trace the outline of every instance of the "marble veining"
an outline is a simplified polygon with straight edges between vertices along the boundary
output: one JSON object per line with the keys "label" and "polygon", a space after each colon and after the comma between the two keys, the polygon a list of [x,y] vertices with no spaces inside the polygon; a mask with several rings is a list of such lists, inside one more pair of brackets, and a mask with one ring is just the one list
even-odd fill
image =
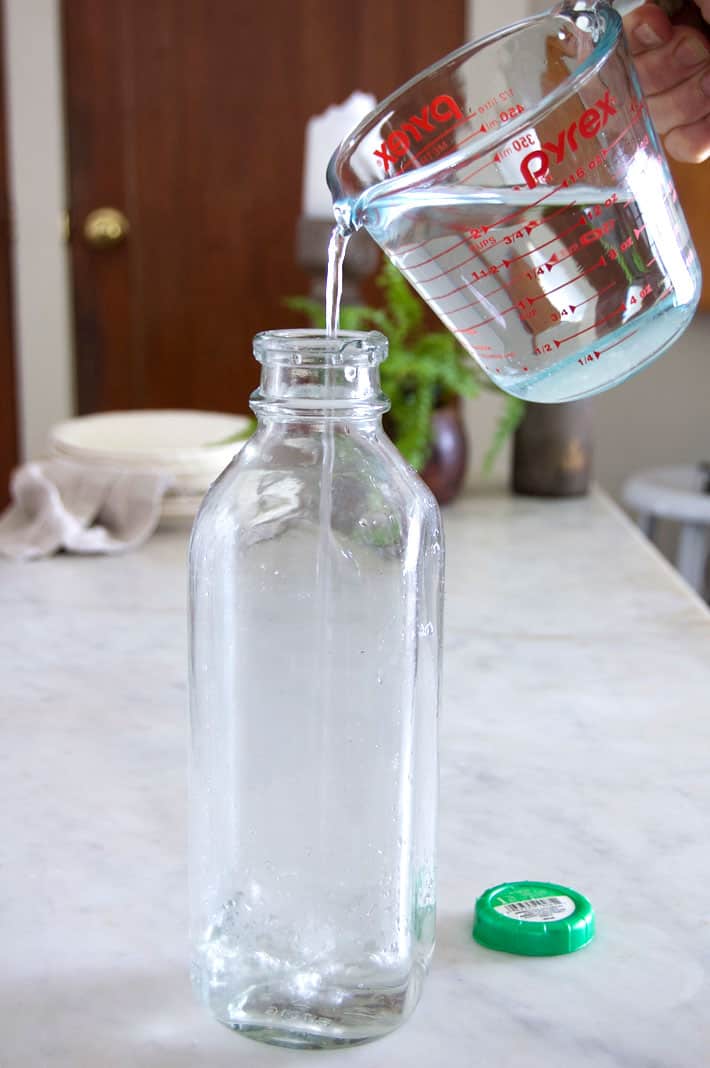
{"label": "marble veining", "polygon": [[[161,533],[135,555],[109,558],[60,557],[32,564],[0,563],[0,643],[3,653],[0,836],[0,1067],[5,1068],[189,1068],[296,1064],[306,1060],[365,1068],[445,1065],[449,1068],[697,1068],[710,1064],[710,925],[707,917],[710,880],[710,617],[707,610],[611,504],[598,492],[587,499],[553,503],[494,495],[472,497],[446,512],[447,566],[445,685],[441,725],[442,764],[438,942],[434,965],[418,1010],[404,1029],[377,1043],[348,1051],[308,1054],[261,1047],[220,1029],[192,1001],[187,978],[185,859],[185,534]],[[526,959],[486,951],[469,938],[475,896],[490,884],[518,877],[567,882],[588,894],[597,910],[598,936],[588,948],[570,957]]]}

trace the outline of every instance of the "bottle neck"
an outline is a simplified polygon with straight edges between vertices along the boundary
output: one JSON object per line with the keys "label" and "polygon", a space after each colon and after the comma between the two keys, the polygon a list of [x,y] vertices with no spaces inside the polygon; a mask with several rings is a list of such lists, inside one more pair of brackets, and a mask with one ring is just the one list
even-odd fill
{"label": "bottle neck", "polygon": [[259,335],[255,343],[255,354],[262,363],[261,382],[251,398],[251,407],[259,419],[279,418],[305,421],[378,421],[390,407],[380,388],[379,365],[386,350],[386,341],[378,334],[342,335],[332,339],[302,331],[283,331],[276,333]]}
{"label": "bottle neck", "polygon": [[323,367],[263,366],[260,385],[252,395],[250,405],[258,418],[279,416],[296,418],[300,421],[307,420],[379,419],[389,408],[389,403],[381,392],[378,367],[345,365],[340,367]]}

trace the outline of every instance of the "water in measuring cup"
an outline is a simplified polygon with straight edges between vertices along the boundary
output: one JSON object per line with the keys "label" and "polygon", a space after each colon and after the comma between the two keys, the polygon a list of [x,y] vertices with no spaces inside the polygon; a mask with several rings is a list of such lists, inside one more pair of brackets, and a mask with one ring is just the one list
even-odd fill
{"label": "water in measuring cup", "polygon": [[554,402],[590,395],[624,380],[652,355],[659,355],[684,329],[695,310],[698,267],[688,232],[683,220],[674,226],[663,198],[676,195],[660,169],[658,174],[647,171],[633,192],[577,184],[568,188],[472,188],[408,190],[387,196],[374,188],[358,219],[466,349],[503,390],[528,400]]}

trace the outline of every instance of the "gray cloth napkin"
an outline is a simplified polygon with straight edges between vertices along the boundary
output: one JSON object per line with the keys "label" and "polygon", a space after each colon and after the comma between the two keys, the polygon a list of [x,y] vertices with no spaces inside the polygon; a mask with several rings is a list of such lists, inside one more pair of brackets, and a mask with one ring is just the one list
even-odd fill
{"label": "gray cloth napkin", "polygon": [[25,463],[13,472],[10,485],[12,502],[0,518],[0,554],[24,560],[47,556],[61,550],[80,554],[125,552],[143,543],[155,529],[160,519],[162,498],[174,480],[171,475],[150,471],[130,471],[86,466],[63,459],[51,459],[46,461]]}

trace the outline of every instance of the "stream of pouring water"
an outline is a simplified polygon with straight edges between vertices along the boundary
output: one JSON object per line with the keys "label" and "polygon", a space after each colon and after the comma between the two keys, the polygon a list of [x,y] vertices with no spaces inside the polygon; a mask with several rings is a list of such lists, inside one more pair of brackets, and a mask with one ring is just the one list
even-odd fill
{"label": "stream of pouring water", "polygon": [[328,337],[336,337],[339,323],[339,316],[342,288],[342,277],[343,263],[350,235],[344,234],[336,224],[331,234],[328,249],[328,257],[325,294],[326,298],[326,331]]}
{"label": "stream of pouring water", "polygon": [[[319,742],[322,752],[326,752],[327,742],[324,734],[328,730],[329,716],[334,698],[332,682],[332,658],[335,652],[334,645],[333,621],[330,617],[334,578],[333,569],[337,547],[332,528],[333,476],[335,453],[335,437],[333,419],[326,417],[322,433],[318,542],[316,553],[315,593],[317,612],[318,639],[315,650],[314,677],[320,679],[319,693],[321,734]],[[326,333],[329,338],[337,338],[342,287],[342,270],[344,257],[349,238],[336,225],[332,232],[328,248],[328,262],[326,280]],[[321,842],[326,840],[324,828],[328,817],[325,795],[319,805],[319,819],[322,827]],[[332,365],[327,364],[323,373],[327,383]]]}

